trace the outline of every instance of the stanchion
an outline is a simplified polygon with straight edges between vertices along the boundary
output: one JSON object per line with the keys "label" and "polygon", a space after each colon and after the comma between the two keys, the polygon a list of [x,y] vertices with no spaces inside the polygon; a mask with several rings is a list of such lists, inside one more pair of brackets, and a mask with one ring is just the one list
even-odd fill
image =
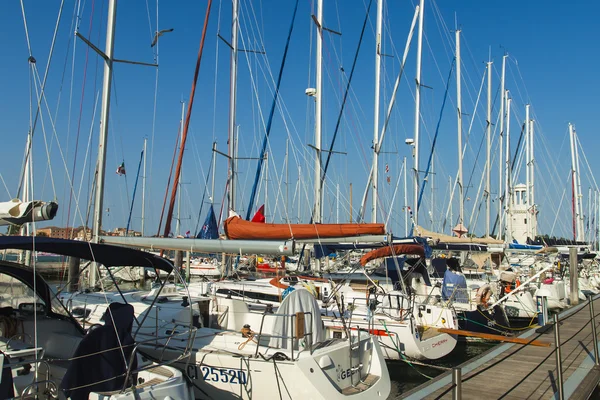
{"label": "stanchion", "polygon": [[560,342],[559,329],[559,321],[558,314],[554,314],[554,334],[556,350],[556,359],[557,375],[558,397],[559,400],[564,400],[563,378],[562,373],[562,363]]}
{"label": "stanchion", "polygon": [[462,397],[462,379],[461,368],[453,368],[453,392],[452,396],[453,400],[460,400]]}
{"label": "stanchion", "polygon": [[594,356],[595,364],[596,366],[600,366],[599,352],[598,350],[597,335],[595,317],[593,301],[593,295],[590,295],[589,298],[590,321],[592,328],[592,332],[594,352]]}

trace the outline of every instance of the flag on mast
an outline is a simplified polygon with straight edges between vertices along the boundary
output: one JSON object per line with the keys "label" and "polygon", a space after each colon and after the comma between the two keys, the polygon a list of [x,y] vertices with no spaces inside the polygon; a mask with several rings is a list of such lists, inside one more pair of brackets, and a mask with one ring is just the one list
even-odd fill
{"label": "flag on mast", "polygon": [[218,232],[218,228],[215,215],[213,206],[211,204],[208,214],[204,223],[200,231],[197,236],[198,239],[216,239],[219,237]]}
{"label": "flag on mast", "polygon": [[266,222],[266,218],[264,214],[264,203],[258,210],[251,220],[251,222],[264,223]]}
{"label": "flag on mast", "polygon": [[124,160],[118,167],[116,171],[117,175],[121,176],[122,175],[126,175]]}

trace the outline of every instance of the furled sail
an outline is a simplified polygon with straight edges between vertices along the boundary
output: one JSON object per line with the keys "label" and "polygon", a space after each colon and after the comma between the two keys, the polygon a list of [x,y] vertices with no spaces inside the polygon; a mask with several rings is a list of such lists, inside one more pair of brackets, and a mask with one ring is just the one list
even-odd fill
{"label": "furled sail", "polygon": [[224,229],[228,239],[267,240],[306,239],[313,239],[343,237],[365,235],[374,235],[385,234],[385,229],[384,224],[375,224],[371,223],[363,224],[354,224],[350,223],[342,224],[289,224],[257,223],[244,220],[238,216],[233,216],[224,221]]}

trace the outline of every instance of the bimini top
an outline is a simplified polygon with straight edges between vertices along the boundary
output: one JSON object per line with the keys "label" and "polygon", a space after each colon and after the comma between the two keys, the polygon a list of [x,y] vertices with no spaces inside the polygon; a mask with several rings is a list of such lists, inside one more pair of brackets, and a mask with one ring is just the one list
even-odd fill
{"label": "bimini top", "polygon": [[11,249],[38,251],[60,255],[80,258],[97,262],[108,267],[115,266],[131,266],[150,267],[168,272],[172,272],[173,266],[170,261],[162,257],[143,251],[125,247],[103,244],[99,244],[82,241],[41,237],[4,236],[0,238],[0,250]]}

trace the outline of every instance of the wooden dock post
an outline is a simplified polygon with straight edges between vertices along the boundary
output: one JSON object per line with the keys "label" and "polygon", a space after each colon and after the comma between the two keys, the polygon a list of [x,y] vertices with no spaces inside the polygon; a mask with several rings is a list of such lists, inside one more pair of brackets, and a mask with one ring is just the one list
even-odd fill
{"label": "wooden dock post", "polygon": [[569,264],[570,280],[570,305],[573,306],[579,304],[578,276],[578,271],[577,248],[572,246],[569,250]]}
{"label": "wooden dock post", "polygon": [[562,375],[562,366],[561,347],[559,331],[559,319],[558,314],[554,314],[554,329],[555,347],[557,375],[557,382],[558,396],[559,400],[564,400],[563,376]]}
{"label": "wooden dock post", "polygon": [[596,323],[594,310],[593,299],[594,295],[590,295],[589,298],[590,321],[592,328],[592,341],[594,349],[594,358],[596,366],[600,366],[597,338]]}
{"label": "wooden dock post", "polygon": [[461,400],[462,398],[462,373],[461,368],[453,368],[452,373],[453,386],[452,397],[453,400]]}

